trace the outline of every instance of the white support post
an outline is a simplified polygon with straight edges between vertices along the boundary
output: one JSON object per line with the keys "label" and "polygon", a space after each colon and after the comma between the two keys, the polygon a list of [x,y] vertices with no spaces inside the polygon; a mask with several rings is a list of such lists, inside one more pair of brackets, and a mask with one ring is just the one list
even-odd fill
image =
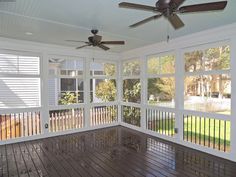
{"label": "white support post", "polygon": [[122,109],[121,104],[123,96],[122,94],[123,92],[122,93],[123,89],[123,85],[122,76],[121,77],[122,73],[122,61],[120,60],[117,64],[117,95],[118,111],[117,109],[118,113],[117,115],[118,117],[118,123],[120,124],[122,121]]}
{"label": "white support post", "polygon": [[176,112],[175,115],[176,123],[175,128],[179,129],[178,130],[178,132],[175,136],[178,142],[183,140],[183,118],[182,111],[184,108],[184,69],[184,60],[182,57],[182,53],[180,49],[177,49],[176,52],[175,71],[175,108]]}
{"label": "white support post", "polygon": [[146,130],[146,110],[147,94],[147,83],[146,66],[146,56],[144,55],[145,56],[141,56],[140,59],[141,59],[140,62],[141,73],[140,77],[141,87],[141,104],[140,102],[141,106],[141,128],[144,130]]}
{"label": "white support post", "polygon": [[231,153],[230,157],[232,158],[231,160],[235,161],[236,153],[236,118],[236,110],[234,109],[236,106],[236,96],[233,91],[235,91],[236,89],[236,69],[235,71],[236,65],[236,36],[233,36],[231,39],[231,43],[230,47],[231,49],[230,53],[231,65],[231,122],[231,132],[230,137]]}
{"label": "white support post", "polygon": [[[43,53],[41,60],[40,68],[41,74],[41,105],[42,109],[40,116],[41,114],[41,126],[42,134],[44,134],[45,138],[49,132],[49,113],[48,94],[48,66],[49,56],[45,53]],[[45,127],[46,123],[48,126],[48,128]]]}
{"label": "white support post", "polygon": [[84,124],[85,128],[89,128],[90,126],[90,104],[91,106],[90,101],[90,61],[87,57],[84,61],[84,101],[85,105],[84,110],[84,122],[85,122]]}

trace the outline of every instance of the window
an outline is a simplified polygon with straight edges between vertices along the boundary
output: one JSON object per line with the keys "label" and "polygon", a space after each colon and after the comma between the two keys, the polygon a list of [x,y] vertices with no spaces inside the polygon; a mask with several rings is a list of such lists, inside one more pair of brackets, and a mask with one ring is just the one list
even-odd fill
{"label": "window", "polygon": [[80,59],[50,59],[49,62],[49,105],[53,106],[58,105],[65,105],[83,103],[84,101],[84,93],[83,72],[83,61]]}
{"label": "window", "polygon": [[90,65],[90,75],[93,76],[115,76],[116,72],[116,65],[113,63],[108,63],[104,62],[106,63],[102,62],[101,63],[99,62],[100,63],[96,62],[91,62]]}
{"label": "window", "polygon": [[123,80],[123,101],[126,102],[140,103],[141,101],[141,86],[140,79],[127,79]]}
{"label": "window", "polygon": [[136,59],[131,59],[133,60],[124,61],[123,64],[123,101],[125,102],[140,103],[141,101],[141,83],[139,78],[141,70],[140,67],[140,60]]}
{"label": "window", "polygon": [[175,72],[175,56],[173,55],[165,55],[163,56],[151,56],[148,58],[147,67],[148,74],[174,74]]}
{"label": "window", "polygon": [[0,108],[22,108],[39,107],[41,106],[40,91],[40,58],[37,56],[33,56],[23,55],[11,53],[0,53]]}
{"label": "window", "polygon": [[225,45],[225,46],[210,48],[203,50],[196,50],[188,52],[187,51],[184,55],[185,63],[185,72],[205,71],[218,70],[226,70],[230,69],[230,49],[229,45]]}
{"label": "window", "polygon": [[90,63],[90,77],[91,75],[90,82],[90,101],[94,103],[112,102],[116,100],[117,95],[116,72],[116,66],[114,63],[106,62],[100,61],[102,62],[94,62],[94,61]]}
{"label": "window", "polygon": [[147,89],[148,87],[148,94],[147,101],[148,99],[148,104],[153,105],[155,105],[167,107],[174,107],[175,105],[174,99],[175,97],[175,79],[174,75],[175,71],[175,56],[173,55],[165,55],[161,56],[156,55],[148,57],[147,64],[147,68],[148,80],[147,85],[148,83]]}
{"label": "window", "polygon": [[187,109],[199,111],[226,114],[230,114],[231,102],[231,81],[229,69],[230,69],[230,48],[227,44],[219,47],[209,48],[202,50],[191,51],[184,54],[186,75],[185,80],[185,88],[184,92],[185,96],[184,103],[184,108]]}
{"label": "window", "polygon": [[141,71],[140,66],[140,61],[135,59],[136,60],[131,60],[124,62],[123,63],[123,76],[135,76],[140,75],[140,69]]}
{"label": "window", "polygon": [[91,102],[97,103],[102,102],[111,102],[116,100],[116,81],[115,79],[91,79],[90,82],[90,88]]}

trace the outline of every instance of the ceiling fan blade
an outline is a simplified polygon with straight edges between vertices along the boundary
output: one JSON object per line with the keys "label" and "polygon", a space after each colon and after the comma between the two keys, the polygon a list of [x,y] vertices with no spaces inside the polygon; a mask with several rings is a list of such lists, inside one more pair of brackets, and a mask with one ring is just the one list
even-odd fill
{"label": "ceiling fan blade", "polygon": [[129,26],[132,27],[136,27],[146,23],[152,20],[154,20],[159,18],[163,15],[161,14],[157,15],[156,15],[145,19],[132,25]]}
{"label": "ceiling fan blade", "polygon": [[71,42],[80,42],[83,43],[81,42],[85,43],[88,41],[86,41],[74,40],[66,40],[64,41]]}
{"label": "ceiling fan blade", "polygon": [[178,29],[184,26],[184,24],[182,20],[175,14],[171,14],[168,18],[169,21],[175,29]]}
{"label": "ceiling fan blade", "polygon": [[102,44],[100,44],[96,46],[98,46],[98,47],[106,51],[107,50],[111,49],[106,46]]}
{"label": "ceiling fan blade", "polygon": [[171,0],[170,5],[172,8],[177,9],[180,5],[184,3],[185,0]]}
{"label": "ceiling fan blade", "polygon": [[134,9],[138,10],[153,11],[151,12],[156,11],[156,7],[150,6],[139,4],[132,3],[126,2],[121,2],[119,5],[119,7],[124,8]]}
{"label": "ceiling fan blade", "polygon": [[214,2],[210,3],[198,4],[194,5],[184,6],[180,8],[179,7],[179,12],[182,13],[198,12],[211,11],[218,10],[222,10],[226,7],[227,3],[227,1],[222,1],[220,2]]}
{"label": "ceiling fan blade", "polygon": [[101,44],[115,45],[123,45],[126,43],[123,41],[102,41]]}
{"label": "ceiling fan blade", "polygon": [[79,46],[81,47],[76,47],[76,49],[80,49],[88,46],[91,46],[91,44],[86,44],[88,45]]}

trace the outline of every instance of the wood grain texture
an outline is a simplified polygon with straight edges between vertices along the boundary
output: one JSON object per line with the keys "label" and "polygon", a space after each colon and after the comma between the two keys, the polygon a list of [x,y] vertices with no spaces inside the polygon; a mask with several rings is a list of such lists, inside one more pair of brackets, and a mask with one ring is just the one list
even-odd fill
{"label": "wood grain texture", "polygon": [[0,146],[0,177],[8,176],[43,177],[55,177],[59,176],[64,177],[129,177],[181,177],[194,177],[198,176],[205,177],[233,177],[236,173],[236,163],[232,162],[178,145],[132,130],[118,126],[118,127],[109,128],[68,135],[8,145]]}

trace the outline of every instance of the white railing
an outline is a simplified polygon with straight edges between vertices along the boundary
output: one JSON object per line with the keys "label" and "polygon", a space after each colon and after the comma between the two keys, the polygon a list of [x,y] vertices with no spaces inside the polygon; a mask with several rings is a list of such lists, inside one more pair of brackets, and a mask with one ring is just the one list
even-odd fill
{"label": "white railing", "polygon": [[117,122],[118,120],[117,116],[118,114],[117,106],[115,105],[111,105],[113,106],[100,106],[92,107],[90,110],[90,125],[93,126],[108,124],[110,124],[114,122]]}
{"label": "white railing", "polygon": [[32,136],[41,134],[41,120],[40,111],[32,111],[28,112],[23,112],[5,113],[1,113],[0,116],[0,140],[7,140],[16,138]]}
{"label": "white railing", "polygon": [[71,109],[54,110],[50,110],[49,113],[49,132],[56,132],[69,130],[83,128],[84,126],[84,109],[82,108],[73,108]]}

